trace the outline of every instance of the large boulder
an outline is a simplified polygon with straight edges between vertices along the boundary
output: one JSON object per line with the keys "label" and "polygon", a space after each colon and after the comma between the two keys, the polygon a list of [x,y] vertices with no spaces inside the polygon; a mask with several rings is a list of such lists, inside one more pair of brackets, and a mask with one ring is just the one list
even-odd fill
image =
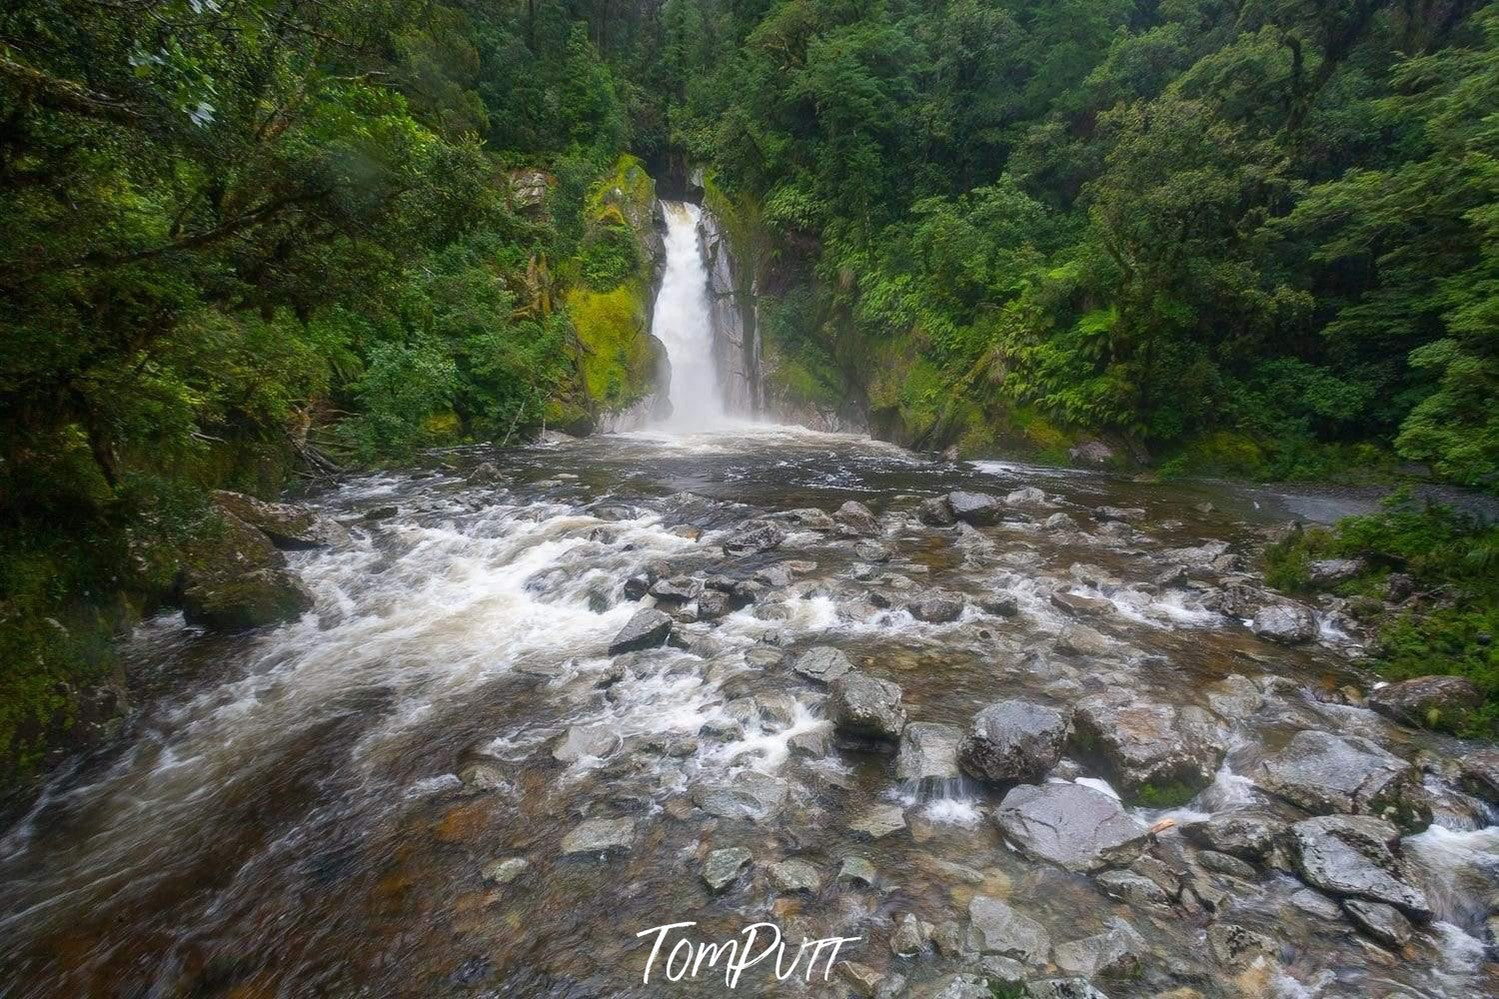
{"label": "large boulder", "polygon": [[957,757],[959,743],[963,737],[963,732],[955,726],[928,722],[913,722],[906,725],[901,733],[900,746],[896,767],[897,779],[918,781],[928,779],[945,780],[958,777],[959,771]]}
{"label": "large boulder", "polygon": [[1148,836],[1148,829],[1124,810],[1118,800],[1094,788],[1072,783],[1055,783],[1043,785],[1021,785],[1008,792],[995,813],[995,821],[1008,840],[1028,855],[1077,872],[1090,872],[1129,863],[1140,853]]}
{"label": "large boulder", "polygon": [[1179,827],[1183,836],[1204,848],[1252,861],[1258,861],[1268,857],[1278,842],[1284,838],[1288,823],[1263,813],[1245,810],[1216,814],[1205,820],[1185,824]]}
{"label": "large boulder", "polygon": [[1103,694],[1084,699],[1075,707],[1073,743],[1079,756],[1095,760],[1126,799],[1153,807],[1164,807],[1182,804],[1212,781],[1227,751],[1208,713],[1197,707],[1183,707]]}
{"label": "large boulder", "polygon": [[1280,752],[1265,759],[1249,776],[1262,789],[1312,813],[1370,815],[1388,818],[1405,828],[1419,829],[1430,823],[1430,809],[1420,790],[1420,775],[1416,768],[1366,739],[1353,735],[1342,737],[1319,731],[1305,730],[1297,733]]}
{"label": "large boulder", "polygon": [[1473,683],[1465,677],[1432,675],[1420,677],[1380,686],[1368,694],[1368,705],[1377,712],[1397,721],[1433,727],[1459,725],[1483,704],[1483,695]]}
{"label": "large boulder", "polygon": [[1366,570],[1366,563],[1360,559],[1327,559],[1310,561],[1307,566],[1307,579],[1312,585],[1320,587],[1330,587],[1352,579]]}
{"label": "large boulder", "polygon": [[617,731],[602,725],[572,725],[553,749],[553,757],[560,762],[571,763],[587,757],[606,757],[622,746],[622,739]]}
{"label": "large boulder", "polygon": [[749,850],[741,847],[730,847],[714,850],[707,855],[702,872],[702,878],[712,892],[721,893],[736,881],[742,871],[752,863],[752,856]]}
{"label": "large boulder", "polygon": [[948,506],[957,520],[975,526],[984,526],[996,523],[999,519],[1003,508],[1000,499],[990,494],[965,491],[955,491],[948,494],[947,499]]}
{"label": "large boulder", "polygon": [[1351,897],[1395,906],[1423,921],[1433,915],[1430,905],[1422,890],[1408,883],[1395,852],[1399,842],[1399,831],[1389,822],[1368,816],[1328,815],[1297,822],[1290,829],[1298,872],[1309,885],[1338,896]]}
{"label": "large boulder", "polygon": [[1106,930],[1098,934],[1056,945],[1054,952],[1055,965],[1064,973],[1087,979],[1102,977],[1134,977],[1140,972],[1142,956],[1147,952],[1147,946],[1136,930],[1124,919],[1114,919]]}
{"label": "large boulder", "polygon": [[908,610],[916,620],[931,623],[949,623],[957,620],[961,615],[965,606],[963,598],[955,594],[939,590],[934,590],[923,594],[908,604]]}
{"label": "large boulder", "polygon": [[871,535],[878,532],[878,524],[875,517],[868,507],[856,501],[851,500],[846,502],[834,513],[833,518],[839,526],[851,533],[859,535]]}
{"label": "large boulder", "polygon": [[837,730],[861,737],[892,740],[898,738],[907,721],[907,716],[902,701],[903,692],[897,684],[855,672],[831,682],[827,711]]}
{"label": "large boulder", "polygon": [[816,646],[805,651],[794,660],[791,669],[798,674],[821,683],[830,683],[855,671],[854,665],[843,652],[835,648],[826,646]]}
{"label": "large boulder", "polygon": [[671,618],[663,612],[652,608],[646,608],[636,612],[614,638],[607,650],[610,655],[661,647],[671,636],[673,623]]}
{"label": "large boulder", "polygon": [[339,545],[350,541],[348,533],[340,524],[308,508],[292,504],[263,501],[245,494],[224,490],[213,492],[213,500],[220,509],[264,533],[277,548],[288,550],[302,550]]}
{"label": "large boulder", "polygon": [[1302,644],[1315,640],[1319,634],[1316,618],[1310,609],[1302,605],[1289,602],[1275,602],[1261,606],[1254,614],[1250,627],[1255,634],[1269,641],[1287,645]]}
{"label": "large boulder", "polygon": [[702,783],[691,790],[692,801],[707,813],[719,818],[746,819],[757,822],[764,821],[776,815],[786,803],[790,790],[788,783],[782,779],[756,771],[746,770],[725,779]]}
{"label": "large boulder", "polygon": [[786,532],[775,524],[767,521],[747,523],[723,541],[722,546],[727,553],[738,556],[760,553],[780,546],[786,538]]}
{"label": "large boulder", "polygon": [[314,597],[297,576],[285,568],[285,559],[262,532],[229,514],[222,513],[206,522],[198,537],[185,548],[180,580],[180,600],[187,622],[213,630],[231,632],[295,620],[314,606]]}
{"label": "large boulder", "polygon": [[935,527],[950,527],[956,523],[956,518],[952,508],[949,504],[947,496],[931,498],[923,501],[918,507],[917,518],[922,524]]}
{"label": "large boulder", "polygon": [[635,820],[630,818],[605,819],[597,818],[587,820],[566,834],[562,842],[562,852],[564,856],[601,854],[627,851],[634,843],[636,832]]}
{"label": "large boulder", "polygon": [[969,909],[970,923],[975,931],[980,951],[985,954],[998,954],[1038,965],[1046,963],[1051,950],[1050,936],[1042,924],[1022,914],[1001,900],[989,896],[977,895],[970,902]]}
{"label": "large boulder", "polygon": [[1020,700],[1006,700],[991,704],[975,715],[958,748],[958,762],[963,771],[978,779],[996,783],[1034,782],[1043,778],[1059,761],[1068,730],[1068,718],[1062,711],[1046,705]]}

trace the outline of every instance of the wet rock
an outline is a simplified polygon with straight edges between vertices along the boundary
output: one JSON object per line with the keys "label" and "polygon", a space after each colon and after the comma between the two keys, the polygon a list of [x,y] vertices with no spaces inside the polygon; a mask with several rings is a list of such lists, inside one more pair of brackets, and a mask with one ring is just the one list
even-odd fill
{"label": "wet rock", "polygon": [[1252,881],[1258,878],[1257,871],[1252,865],[1241,859],[1232,855],[1211,850],[1203,850],[1198,853],[1195,859],[1204,869],[1248,881]]}
{"label": "wet rock", "polygon": [[1381,685],[1368,694],[1368,705],[1375,711],[1396,721],[1433,727],[1459,725],[1483,705],[1483,695],[1472,682],[1464,677],[1432,675]]}
{"label": "wet rock", "polygon": [[696,598],[703,587],[701,582],[690,577],[683,575],[655,581],[648,590],[651,596],[664,603],[685,603]]}
{"label": "wet rock", "polygon": [[1080,623],[1071,623],[1064,627],[1057,639],[1056,646],[1058,650],[1086,657],[1101,657],[1109,655],[1113,651],[1115,643],[1096,629]]}
{"label": "wet rock", "polygon": [[1103,792],[1079,784],[1018,785],[1005,796],[994,816],[1004,835],[1024,853],[1076,872],[1093,872],[1109,866],[1129,863],[1142,849],[1148,834],[1145,826],[1125,812],[1119,802]]}
{"label": "wet rock", "polygon": [[783,563],[767,567],[757,572],[754,576],[754,580],[772,588],[779,588],[789,586],[792,581],[792,574],[790,568]]}
{"label": "wet rock", "polygon": [[745,728],[743,722],[732,718],[711,718],[701,724],[698,730],[698,735],[723,742],[737,741],[745,737]]}
{"label": "wet rock", "polygon": [[911,957],[920,954],[929,942],[933,931],[932,925],[921,920],[913,914],[908,913],[896,920],[895,929],[889,940],[889,946],[893,954],[902,957]]}
{"label": "wet rock", "polygon": [[948,494],[947,503],[956,520],[975,526],[987,526],[998,522],[1002,509],[1000,500],[993,495],[966,491],[955,491]]}
{"label": "wet rock", "polygon": [[838,880],[851,882],[871,887],[877,886],[877,871],[873,864],[865,858],[853,856],[843,858],[838,875]]}
{"label": "wet rock", "polygon": [[1209,949],[1220,963],[1231,968],[1245,967],[1261,957],[1275,957],[1278,953],[1278,948],[1270,939],[1241,925],[1225,923],[1217,923],[1209,928],[1207,935]]}
{"label": "wet rock", "polygon": [[1305,730],[1298,733],[1282,751],[1264,760],[1250,776],[1260,788],[1316,815],[1335,813],[1386,816],[1405,828],[1423,828],[1430,820],[1429,808],[1419,792],[1420,777],[1416,768],[1360,736],[1341,737],[1319,731]]}
{"label": "wet rock", "polygon": [[731,595],[720,591],[712,590],[706,590],[697,599],[697,611],[699,620],[716,620],[725,616],[735,609]]}
{"label": "wet rock", "polygon": [[855,556],[865,562],[872,563],[883,563],[889,561],[892,556],[891,551],[885,546],[875,541],[865,540],[857,543],[854,547]]}
{"label": "wet rock", "polygon": [[1163,590],[1185,588],[1189,583],[1188,569],[1182,565],[1177,565],[1169,568],[1156,575],[1153,580],[1155,586]]}
{"label": "wet rock", "polygon": [[1101,441],[1095,440],[1086,440],[1067,450],[1069,458],[1074,464],[1092,467],[1106,467],[1114,463],[1116,459],[1116,453],[1113,448]]}
{"label": "wet rock", "polygon": [[849,829],[853,833],[876,840],[906,828],[903,810],[898,804],[880,804],[872,807],[850,822]]}
{"label": "wet rock", "polygon": [[515,881],[528,871],[531,867],[530,862],[522,858],[510,858],[492,861],[481,868],[481,875],[486,882],[498,885],[507,885]]}
{"label": "wet rock", "polygon": [[926,722],[910,722],[902,731],[896,770],[897,779],[905,781],[930,779],[945,780],[957,777],[959,773],[957,757],[959,743],[963,738],[963,732],[955,726]]}
{"label": "wet rock", "polygon": [[816,531],[829,531],[834,529],[836,525],[833,517],[828,514],[823,510],[816,508],[800,508],[788,511],[781,515],[782,518],[804,529]]}
{"label": "wet rock", "polygon": [[1097,759],[1112,783],[1125,799],[1158,808],[1182,804],[1212,781],[1227,751],[1208,715],[1199,708],[1174,706],[1105,694],[1088,697],[1076,705],[1073,742],[1080,757]]}
{"label": "wet rock", "polygon": [[1049,601],[1055,607],[1071,615],[1085,617],[1111,614],[1115,608],[1109,600],[1065,590],[1055,590],[1050,594]]}
{"label": "wet rock", "polygon": [[1492,804],[1499,804],[1499,749],[1481,749],[1466,754],[1460,761],[1460,770],[1465,786],[1475,794]]}
{"label": "wet rock", "polygon": [[937,527],[947,527],[957,523],[953,510],[946,497],[935,497],[923,501],[918,508],[917,519],[924,525]]}
{"label": "wet rock", "polygon": [[1302,644],[1316,640],[1318,633],[1318,627],[1315,617],[1310,609],[1302,605],[1286,602],[1265,604],[1255,612],[1250,626],[1252,631],[1261,638],[1281,644]]}
{"label": "wet rock", "polygon": [[786,532],[772,522],[752,522],[743,526],[736,532],[724,540],[723,547],[728,554],[738,556],[760,553],[779,547],[785,540]]}
{"label": "wet rock", "polygon": [[1103,933],[1056,945],[1053,961],[1063,973],[1088,979],[1100,977],[1134,977],[1139,973],[1146,946],[1143,940],[1129,923],[1121,919],[1115,919]]}
{"label": "wet rock", "polygon": [[1262,861],[1285,836],[1289,824],[1268,815],[1251,811],[1218,813],[1206,820],[1184,824],[1179,827],[1183,836],[1200,846],[1251,861]]}
{"label": "wet rock", "polygon": [[182,592],[180,600],[186,622],[214,631],[235,632],[297,620],[316,605],[314,596],[296,575],[283,568],[261,568],[238,574],[195,578]]}
{"label": "wet rock", "polygon": [[1394,905],[1419,919],[1431,918],[1431,908],[1423,892],[1406,881],[1393,849],[1398,842],[1399,832],[1390,822],[1367,816],[1328,815],[1297,822],[1290,829],[1298,873],[1307,884],[1330,893]]}
{"label": "wet rock", "polygon": [[512,786],[508,778],[510,770],[498,761],[493,759],[468,760],[460,766],[456,775],[465,794],[471,795],[499,791],[509,791]]}
{"label": "wet rock", "polygon": [[814,894],[821,889],[821,878],[815,867],[806,861],[794,857],[770,865],[769,874],[771,881],[778,891],[790,893],[802,892]]}
{"label": "wet rock", "polygon": [[598,818],[587,820],[569,832],[563,839],[561,849],[564,856],[628,851],[635,841],[636,824],[634,819],[627,818],[609,819]]}
{"label": "wet rock", "polygon": [[1409,920],[1397,909],[1387,904],[1347,898],[1342,905],[1354,923],[1377,941],[1398,949],[1405,946],[1411,940],[1414,930]]}
{"label": "wet rock", "polygon": [[1102,522],[1134,522],[1144,519],[1145,511],[1140,508],[1123,508],[1105,505],[1095,508],[1092,512],[1095,520]]}
{"label": "wet rock", "polygon": [[945,976],[913,987],[909,995],[909,999],[992,999],[992,994],[983,979],[972,974],[960,973]]}
{"label": "wet rock", "polygon": [[554,759],[566,763],[573,763],[585,757],[605,757],[616,751],[622,745],[622,737],[615,731],[602,725],[575,725],[570,727],[564,737],[560,739],[553,752]]}
{"label": "wet rock", "polygon": [[1012,491],[1005,498],[1006,505],[1013,508],[1028,509],[1046,509],[1052,506],[1042,489],[1032,486],[1025,486]]}
{"label": "wet rock", "polygon": [[1001,617],[1015,617],[1019,612],[1019,605],[1015,597],[1008,595],[985,596],[979,599],[979,605],[985,613]]}
{"label": "wet rock", "polygon": [[883,995],[891,994],[885,987],[891,980],[891,974],[856,962],[848,961],[840,961],[837,967],[840,976],[861,999],[881,999]]}
{"label": "wet rock", "polygon": [[980,950],[986,954],[996,954],[1021,960],[1034,965],[1044,964],[1048,959],[1051,946],[1049,933],[1040,923],[1022,914],[1001,900],[989,896],[977,895],[971,900],[969,906],[970,924],[977,933]]}
{"label": "wet rock", "polygon": [[962,614],[965,604],[960,596],[942,591],[932,591],[921,596],[907,605],[908,612],[917,620],[929,623],[948,623],[957,620]]}
{"label": "wet rock", "polygon": [[789,794],[789,786],[784,780],[756,771],[743,771],[727,779],[701,784],[692,789],[692,798],[695,804],[709,814],[720,818],[747,819],[758,822],[766,820],[778,813],[785,804]]}
{"label": "wet rock", "polygon": [[486,461],[477,466],[466,478],[467,484],[474,486],[492,486],[500,484],[503,480],[503,475],[494,463]]}
{"label": "wet rock", "polygon": [[1307,579],[1313,586],[1325,588],[1350,580],[1362,573],[1367,566],[1361,559],[1326,559],[1310,561],[1307,565]]}
{"label": "wet rock", "polygon": [[1130,870],[1154,882],[1166,895],[1172,901],[1179,899],[1183,891],[1184,885],[1183,875],[1172,866],[1153,854],[1144,853],[1132,863]]}
{"label": "wet rock", "polygon": [[798,701],[788,693],[776,691],[759,695],[756,699],[759,713],[764,720],[783,729],[791,727],[796,721]]}
{"label": "wet rock", "polygon": [[788,747],[793,754],[816,758],[821,758],[827,756],[831,749],[829,734],[826,729],[817,729],[798,733],[787,740]]}
{"label": "wet rock", "polygon": [[392,505],[384,505],[367,510],[359,519],[366,523],[375,523],[395,517],[399,514],[399,507]]}
{"label": "wet rock", "polygon": [[1068,717],[1053,707],[1022,700],[1004,700],[987,706],[976,715],[958,747],[958,763],[964,772],[975,778],[995,783],[1038,781],[1058,763],[1068,731]]}
{"label": "wet rock", "polygon": [[1254,714],[1263,706],[1264,698],[1258,687],[1244,675],[1232,674],[1209,685],[1206,692],[1212,711],[1227,719],[1239,720]]}
{"label": "wet rock", "polygon": [[1026,986],[1025,996],[1029,999],[1108,999],[1105,993],[1101,992],[1084,978],[1052,978],[1029,982]]}
{"label": "wet rock", "polygon": [[346,529],[336,522],[309,508],[292,504],[263,501],[244,494],[218,489],[211,494],[215,503],[222,511],[263,532],[277,548],[288,550],[302,550],[341,545],[349,542],[350,537]]}
{"label": "wet rock", "polygon": [[878,522],[868,507],[861,503],[850,500],[841,505],[832,517],[836,523],[854,533],[864,535],[872,535],[878,533]]}
{"label": "wet rock", "polygon": [[794,660],[791,667],[794,672],[809,679],[823,683],[831,683],[856,671],[854,665],[841,650],[827,646],[816,646],[805,651]]}
{"label": "wet rock", "polygon": [[607,649],[610,655],[659,647],[666,643],[671,636],[673,623],[671,618],[661,611],[650,607],[636,612],[616,636]]}
{"label": "wet rock", "polygon": [[1109,897],[1143,909],[1171,906],[1175,898],[1155,880],[1131,871],[1109,870],[1098,875],[1094,883]]}
{"label": "wet rock", "polygon": [[1342,917],[1343,911],[1336,902],[1319,892],[1308,888],[1302,888],[1291,894],[1289,902],[1301,911],[1314,917],[1329,921],[1335,921]]}
{"label": "wet rock", "polygon": [[1052,532],[1066,530],[1072,530],[1076,528],[1076,524],[1073,518],[1064,512],[1057,512],[1049,516],[1043,523],[1043,529]]}
{"label": "wet rock", "polygon": [[970,927],[966,928],[955,919],[948,919],[937,925],[933,934],[933,940],[939,953],[944,957],[962,960],[968,964],[978,958],[980,951],[978,934]]}
{"label": "wet rock", "polygon": [[828,714],[837,730],[855,735],[878,739],[897,739],[906,723],[907,717],[902,701],[902,690],[897,684],[855,672],[843,676],[831,683],[827,709]]}

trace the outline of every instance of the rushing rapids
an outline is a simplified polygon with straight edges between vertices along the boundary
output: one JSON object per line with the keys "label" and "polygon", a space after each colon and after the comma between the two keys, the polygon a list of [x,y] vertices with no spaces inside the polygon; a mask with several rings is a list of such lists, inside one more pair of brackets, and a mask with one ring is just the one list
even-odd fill
{"label": "rushing rapids", "polygon": [[[0,993],[19,996],[692,995],[712,993],[975,997],[1030,981],[1035,995],[1470,996],[1493,991],[1492,922],[1499,871],[1499,827],[1458,770],[1478,747],[1395,724],[1361,705],[1357,628],[1333,606],[1265,605],[1247,560],[1268,524],[1343,511],[1325,499],[1202,486],[1151,486],[1098,474],[933,460],[863,438],[727,422],[707,338],[695,208],[669,206],[668,265],[655,324],[672,357],[674,417],[663,429],[500,451],[483,448],[433,455],[428,471],[350,478],[314,504],[349,527],[349,540],[290,557],[317,604],[296,623],[233,638],[202,633],[169,614],[139,629],[126,650],[139,685],[161,691],[118,744],[73,762],[0,837]],[[757,922],[777,925],[790,963],[801,939],[843,939],[832,978],[759,963],[736,977],[719,964],[688,974],[668,957],[681,938],[712,948]],[[1405,836],[1369,816],[1308,816],[1376,808],[1413,821]]]}

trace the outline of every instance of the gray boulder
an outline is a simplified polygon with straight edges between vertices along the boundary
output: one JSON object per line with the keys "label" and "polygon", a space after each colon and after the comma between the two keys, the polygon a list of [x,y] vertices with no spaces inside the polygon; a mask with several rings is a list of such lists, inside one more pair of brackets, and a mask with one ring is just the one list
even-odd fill
{"label": "gray boulder", "polygon": [[1142,520],[1146,512],[1140,508],[1124,508],[1106,505],[1095,508],[1092,512],[1095,519],[1100,522],[1132,522]]}
{"label": "gray boulder", "polygon": [[186,622],[215,631],[235,632],[296,620],[315,606],[315,597],[294,573],[282,568],[263,568],[235,576],[200,580],[189,585],[182,591],[181,602]]}
{"label": "gray boulder", "polygon": [[562,841],[562,855],[567,856],[627,851],[634,844],[636,833],[635,819],[626,818],[609,819],[598,818],[587,820],[569,832]]}
{"label": "gray boulder", "polygon": [[481,867],[481,875],[486,882],[498,885],[506,885],[514,882],[531,868],[530,862],[523,858],[509,858],[491,862]]}
{"label": "gray boulder", "polygon": [[794,857],[772,864],[769,869],[770,879],[777,890],[784,892],[802,892],[814,894],[821,889],[821,878],[815,867],[806,861]]}
{"label": "gray boulder", "polygon": [[1375,940],[1395,948],[1403,948],[1411,939],[1414,931],[1410,921],[1397,909],[1387,904],[1356,899],[1345,899],[1343,906],[1353,922]]}
{"label": "gray boulder", "polygon": [[658,580],[651,585],[648,591],[651,596],[664,603],[685,603],[696,598],[702,590],[701,581],[682,575]]}
{"label": "gray boulder", "polygon": [[1058,763],[1068,731],[1068,717],[1053,707],[1021,700],[1005,700],[987,706],[974,717],[958,748],[958,763],[964,772],[975,778],[995,783],[1006,783],[1038,781]]}
{"label": "gray boulder", "polygon": [[1262,606],[1255,612],[1250,627],[1255,634],[1266,640],[1286,645],[1303,644],[1315,640],[1318,635],[1318,626],[1314,615],[1310,609],[1302,605],[1288,602],[1274,602]]}
{"label": "gray boulder", "polygon": [[912,616],[918,620],[929,623],[947,623],[957,620],[961,615],[965,606],[964,600],[960,596],[940,590],[926,593],[909,603],[907,607]]}
{"label": "gray boulder", "polygon": [[561,762],[571,763],[586,757],[605,757],[617,750],[622,743],[622,738],[616,731],[601,725],[572,725],[553,750],[553,758]]}
{"label": "gray boulder", "polygon": [[1048,959],[1051,947],[1050,936],[1042,924],[1022,914],[1003,901],[979,894],[970,901],[969,910],[970,924],[976,932],[980,950],[985,954],[996,954],[1021,960],[1034,965],[1044,964]]}
{"label": "gray boulder", "polygon": [[1202,847],[1252,861],[1259,861],[1268,856],[1277,843],[1284,838],[1289,824],[1268,815],[1250,810],[1217,814],[1204,821],[1187,823],[1179,828],[1183,836]]}
{"label": "gray boulder", "polygon": [[1145,942],[1129,923],[1122,919],[1114,919],[1107,930],[1101,933],[1057,945],[1054,950],[1054,962],[1060,971],[1066,974],[1088,979],[1103,977],[1133,977],[1139,974],[1143,957],[1147,950]]}
{"label": "gray boulder", "polygon": [[1107,995],[1096,988],[1084,978],[1053,978],[1033,981],[1026,984],[1024,995],[1029,999],[1108,999]]}
{"label": "gray boulder", "polygon": [[263,501],[251,496],[225,490],[216,490],[211,496],[220,509],[259,530],[278,548],[288,550],[302,550],[341,545],[351,540],[347,530],[335,521],[308,508],[292,504]]}
{"label": "gray boulder", "polygon": [[1366,568],[1366,563],[1360,559],[1326,559],[1310,561],[1307,566],[1307,578],[1312,585],[1320,587],[1330,587],[1352,579],[1362,573]]}
{"label": "gray boulder", "polygon": [[778,547],[785,541],[786,532],[774,523],[763,521],[747,523],[723,541],[722,546],[728,554],[738,556],[760,553]]}
{"label": "gray boulder", "polygon": [[908,720],[902,700],[903,692],[897,684],[855,672],[846,675],[832,682],[826,710],[836,729],[854,735],[880,739],[897,739]]}
{"label": "gray boulder", "polygon": [[1432,910],[1423,892],[1407,882],[1394,849],[1398,844],[1399,832],[1391,823],[1368,816],[1328,815],[1305,820],[1290,827],[1297,869],[1306,883],[1331,894],[1393,905],[1421,920],[1430,919]]}
{"label": "gray boulder", "polygon": [[822,683],[830,683],[856,671],[854,665],[842,651],[829,646],[817,646],[805,651],[794,660],[791,668],[797,674]]}
{"label": "gray boulder", "polygon": [[709,814],[720,818],[747,819],[757,822],[764,821],[778,813],[785,804],[789,794],[789,786],[784,780],[757,771],[747,770],[726,779],[703,783],[693,788],[691,795],[695,804]]}
{"label": "gray boulder", "polygon": [[1021,785],[1008,792],[995,813],[995,821],[1008,840],[1026,854],[1076,872],[1092,872],[1111,866],[1127,864],[1138,856],[1149,834],[1145,826],[1127,813],[1116,799],[1095,789],[1071,782],[1042,785]]}
{"label": "gray boulder", "polygon": [[1042,490],[1033,486],[1025,486],[1012,491],[1005,497],[1006,505],[1013,508],[1030,509],[1036,510],[1051,508],[1051,504]]}
{"label": "gray boulder", "polygon": [[615,637],[608,648],[609,655],[661,647],[671,636],[673,623],[671,618],[661,611],[651,608],[646,608],[636,612]]}
{"label": "gray boulder", "polygon": [[955,491],[948,494],[947,502],[956,520],[975,526],[992,525],[998,521],[1002,511],[1002,504],[998,498],[989,494],[965,491]]}
{"label": "gray boulder", "polygon": [[992,999],[993,994],[983,979],[975,975],[966,973],[959,973],[945,976],[929,982],[913,986],[909,994],[909,999]]}
{"label": "gray boulder", "polygon": [[1265,759],[1249,776],[1260,788],[1314,814],[1347,814],[1385,816],[1405,828],[1420,829],[1430,822],[1430,810],[1420,792],[1420,775],[1414,766],[1387,752],[1370,741],[1358,736],[1341,737],[1319,731],[1307,730],[1297,733],[1281,752]]}
{"label": "gray boulder", "polygon": [[1275,956],[1279,949],[1268,937],[1240,925],[1228,923],[1216,923],[1208,929],[1207,937],[1209,949],[1220,963],[1231,968],[1241,968],[1253,963],[1258,958]]}
{"label": "gray boulder", "polygon": [[879,839],[905,828],[906,824],[902,807],[895,804],[879,804],[870,808],[852,820],[849,825],[850,832],[872,839]]}
{"label": "gray boulder", "polygon": [[1471,713],[1482,707],[1484,698],[1476,686],[1465,677],[1431,675],[1383,685],[1370,692],[1367,699],[1369,707],[1383,715],[1397,721],[1420,726],[1449,726],[1462,723]]}
{"label": "gray boulder", "polygon": [[920,954],[931,940],[934,928],[931,924],[920,919],[914,914],[908,913],[896,919],[896,925],[889,941],[889,946],[893,954],[902,957],[912,957]]}
{"label": "gray boulder", "polygon": [[871,535],[878,532],[878,522],[868,507],[861,503],[851,500],[846,502],[834,513],[833,518],[837,524],[854,534]]}
{"label": "gray boulder", "polygon": [[962,731],[955,726],[928,722],[910,722],[902,731],[896,767],[897,780],[916,781],[930,779],[945,780],[957,777],[959,773],[957,757],[959,744],[963,737]]}
{"label": "gray boulder", "polygon": [[1104,694],[1086,698],[1075,707],[1073,744],[1079,757],[1095,759],[1124,798],[1157,808],[1182,804],[1213,779],[1226,754],[1226,747],[1207,713],[1196,707],[1181,707]]}
{"label": "gray boulder", "polygon": [[1050,594],[1049,601],[1053,606],[1072,616],[1085,617],[1095,617],[1111,614],[1114,610],[1114,605],[1109,601],[1100,597],[1095,597],[1066,590],[1055,590]]}
{"label": "gray boulder", "polygon": [[956,517],[946,497],[936,497],[923,501],[918,508],[917,517],[920,522],[928,526],[941,527],[948,527],[956,524]]}

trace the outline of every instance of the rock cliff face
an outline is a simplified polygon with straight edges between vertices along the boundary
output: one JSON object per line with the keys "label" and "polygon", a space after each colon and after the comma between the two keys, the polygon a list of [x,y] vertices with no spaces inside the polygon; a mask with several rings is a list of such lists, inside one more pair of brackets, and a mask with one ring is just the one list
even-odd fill
{"label": "rock cliff face", "polygon": [[709,283],[709,296],[715,359],[728,410],[737,415],[757,416],[764,408],[754,275],[742,273],[717,216],[705,206],[701,218],[700,231]]}

